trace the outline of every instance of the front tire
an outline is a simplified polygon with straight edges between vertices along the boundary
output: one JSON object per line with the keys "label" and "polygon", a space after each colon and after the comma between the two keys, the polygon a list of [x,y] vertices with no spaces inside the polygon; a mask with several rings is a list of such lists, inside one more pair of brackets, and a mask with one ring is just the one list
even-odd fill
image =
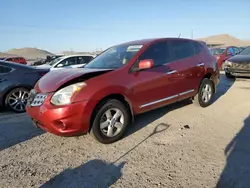
{"label": "front tire", "polygon": [[22,113],[26,111],[25,109],[29,95],[29,90],[25,88],[21,87],[20,87],[12,90],[8,93],[5,99],[5,106],[12,111],[18,113]]}
{"label": "front tire", "polygon": [[100,142],[104,144],[109,144],[115,142],[119,140],[123,137],[126,128],[131,121],[131,116],[129,110],[123,103],[118,100],[112,99],[110,99],[101,104],[96,110],[95,112],[91,130],[91,135]]}
{"label": "front tire", "polygon": [[194,103],[198,106],[202,107],[206,107],[210,105],[212,102],[212,100],[214,96],[214,85],[212,81],[212,80],[206,78],[204,79],[203,79],[200,85],[198,92],[194,98]]}

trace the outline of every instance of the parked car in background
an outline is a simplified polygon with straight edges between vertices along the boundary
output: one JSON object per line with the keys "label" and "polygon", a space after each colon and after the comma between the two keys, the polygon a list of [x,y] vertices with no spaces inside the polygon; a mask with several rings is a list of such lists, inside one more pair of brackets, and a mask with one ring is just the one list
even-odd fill
{"label": "parked car in background", "polygon": [[24,112],[28,97],[30,89],[32,89],[37,81],[49,71],[49,69],[40,69],[29,66],[13,63],[8,62],[4,61],[0,61],[0,107],[6,107],[13,111],[18,112]]}
{"label": "parked car in background", "polygon": [[211,48],[210,50],[212,54],[216,57],[219,69],[222,70],[224,70],[224,64],[227,59],[239,53],[240,51],[237,47],[233,46],[229,46],[229,47]]}
{"label": "parked car in background", "polygon": [[241,52],[248,47],[238,47],[239,51],[240,52]]}
{"label": "parked car in background", "polygon": [[25,59],[26,58],[16,56],[15,57],[11,57],[1,58],[0,60],[12,62],[26,65],[27,63]]}
{"label": "parked car in background", "polygon": [[247,47],[247,48],[240,53],[240,54],[230,58],[225,62],[225,71],[226,77],[231,78],[233,78],[239,76],[250,77],[250,47]]}
{"label": "parked car in background", "polygon": [[47,56],[46,59],[43,59],[36,61],[30,65],[35,66],[42,65],[50,62],[57,58],[64,56],[62,55],[55,55],[53,56]]}
{"label": "parked car in background", "polygon": [[206,107],[211,104],[219,79],[219,72],[216,61],[209,51],[206,45],[200,42],[188,39],[174,38],[163,38],[159,39],[149,39],[129,42],[111,47],[102,53],[94,59],[82,69],[65,69],[52,71],[39,80],[31,92],[26,108],[27,112],[36,126],[54,134],[64,136],[71,136],[83,134],[91,132],[98,141],[105,144],[114,142],[120,139],[123,135],[127,127],[133,120],[134,115],[158,108],[182,100],[192,98],[196,104],[202,107]]}
{"label": "parked car in background", "polygon": [[43,68],[50,68],[51,70],[61,68],[76,68],[83,67],[91,61],[95,57],[92,55],[70,55],[66,56],[63,56],[55,59],[50,62],[47,63],[36,67]]}

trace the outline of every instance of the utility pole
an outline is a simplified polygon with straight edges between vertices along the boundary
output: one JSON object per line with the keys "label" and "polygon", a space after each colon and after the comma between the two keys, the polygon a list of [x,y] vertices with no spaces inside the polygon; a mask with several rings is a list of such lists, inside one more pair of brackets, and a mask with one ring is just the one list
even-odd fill
{"label": "utility pole", "polygon": [[191,30],[191,39],[193,39],[193,30]]}

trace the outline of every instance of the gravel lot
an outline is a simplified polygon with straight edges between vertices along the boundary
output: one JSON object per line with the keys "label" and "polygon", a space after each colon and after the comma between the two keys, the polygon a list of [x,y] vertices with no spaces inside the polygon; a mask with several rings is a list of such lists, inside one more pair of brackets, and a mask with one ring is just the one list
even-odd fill
{"label": "gravel lot", "polygon": [[[165,107],[136,117],[136,121],[129,129],[124,139],[111,145],[103,145],[98,143],[90,135],[68,138],[58,137],[35,128],[25,114],[0,113],[0,187],[82,187],[86,188],[97,187],[187,187],[195,188],[215,187],[219,181],[222,188],[250,187],[250,149],[249,145],[250,139],[250,79],[241,78],[234,81],[228,80],[222,75],[214,104],[204,109],[197,107],[186,101]],[[152,135],[156,127],[160,132]]]}

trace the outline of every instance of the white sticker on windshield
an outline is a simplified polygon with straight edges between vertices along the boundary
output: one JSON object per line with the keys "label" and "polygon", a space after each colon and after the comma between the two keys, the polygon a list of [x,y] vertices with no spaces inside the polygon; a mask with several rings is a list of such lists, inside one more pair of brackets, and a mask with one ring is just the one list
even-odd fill
{"label": "white sticker on windshield", "polygon": [[131,45],[133,46],[129,46],[127,49],[128,52],[135,51],[139,51],[140,49],[143,45]]}

